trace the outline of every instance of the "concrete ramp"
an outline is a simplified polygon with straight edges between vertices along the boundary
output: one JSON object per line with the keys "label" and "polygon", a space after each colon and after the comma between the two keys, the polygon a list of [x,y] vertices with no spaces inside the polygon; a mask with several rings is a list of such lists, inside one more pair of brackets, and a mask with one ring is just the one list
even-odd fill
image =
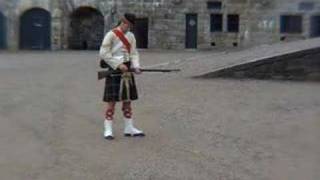
{"label": "concrete ramp", "polygon": [[[203,73],[195,77],[210,78],[222,77],[225,78],[245,78],[268,79],[300,80],[315,80],[320,81],[320,38],[315,39],[311,39],[287,43],[282,43],[257,47],[238,52],[230,53],[219,58],[214,57],[220,61],[220,65],[207,66],[207,69],[202,69]],[[225,61],[225,64],[221,63],[221,62]]]}

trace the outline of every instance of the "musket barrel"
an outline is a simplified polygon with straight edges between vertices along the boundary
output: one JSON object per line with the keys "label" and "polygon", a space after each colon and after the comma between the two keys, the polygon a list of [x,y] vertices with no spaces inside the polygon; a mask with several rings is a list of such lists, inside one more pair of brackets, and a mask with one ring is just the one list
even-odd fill
{"label": "musket barrel", "polygon": [[[98,80],[99,80],[103,79],[112,74],[119,74],[123,73],[119,70],[105,70],[103,71],[98,71]],[[139,69],[143,72],[176,72],[181,71],[180,69]],[[129,69],[129,72],[133,72],[136,70],[132,69]]]}
{"label": "musket barrel", "polygon": [[141,69],[142,72],[176,72],[180,71],[180,69]]}

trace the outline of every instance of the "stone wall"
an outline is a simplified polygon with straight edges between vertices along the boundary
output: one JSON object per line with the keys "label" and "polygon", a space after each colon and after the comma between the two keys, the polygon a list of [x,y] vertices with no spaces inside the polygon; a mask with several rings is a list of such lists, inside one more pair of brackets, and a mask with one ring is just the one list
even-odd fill
{"label": "stone wall", "polygon": [[[72,33],[70,26],[72,13],[81,7],[89,7],[94,9],[103,15],[104,21],[104,33],[115,26],[122,13],[129,12],[134,13],[140,18],[148,18],[148,26],[149,30],[148,37],[148,48],[181,49],[185,48],[186,28],[186,14],[191,13],[197,14],[198,18],[198,26],[197,43],[199,49],[207,49],[216,47],[251,46],[259,44],[279,42],[280,40],[287,41],[310,38],[310,19],[312,15],[320,14],[320,0],[313,0],[310,5],[303,8],[302,4],[305,0],[221,0],[221,9],[208,9],[207,2],[211,2],[214,0],[111,0],[9,0],[0,0],[0,10],[7,18],[7,43],[9,49],[19,49],[19,18],[26,10],[36,7],[42,8],[50,12],[52,17],[51,22],[51,49],[69,49],[69,40]],[[280,15],[284,14],[301,15],[303,19],[303,32],[295,34],[280,34]],[[223,32],[210,32],[210,14],[217,13],[222,14],[223,18]],[[238,14],[240,18],[239,27],[239,32],[227,32],[227,18],[228,14]]]}

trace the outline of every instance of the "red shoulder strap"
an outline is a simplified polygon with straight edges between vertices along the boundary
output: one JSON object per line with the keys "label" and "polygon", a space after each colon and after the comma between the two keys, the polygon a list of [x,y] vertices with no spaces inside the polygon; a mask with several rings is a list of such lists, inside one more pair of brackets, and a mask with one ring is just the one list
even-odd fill
{"label": "red shoulder strap", "polygon": [[114,29],[112,30],[116,36],[120,39],[125,46],[128,52],[130,53],[131,51],[131,45],[128,40],[125,36],[123,32],[117,29]]}

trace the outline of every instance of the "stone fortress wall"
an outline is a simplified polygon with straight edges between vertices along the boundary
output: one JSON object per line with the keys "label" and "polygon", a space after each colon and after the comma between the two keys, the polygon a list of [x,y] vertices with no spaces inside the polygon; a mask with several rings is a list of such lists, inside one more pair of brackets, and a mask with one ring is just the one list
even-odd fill
{"label": "stone fortress wall", "polygon": [[174,49],[195,48],[200,49],[208,49],[218,47],[228,47],[239,46],[243,47],[282,41],[289,41],[319,36],[320,32],[320,0],[307,1],[299,0],[183,0],[9,0],[0,0],[0,48],[13,50],[24,49],[49,49],[53,50],[68,49],[98,49],[103,37],[104,33],[116,25],[121,14],[128,12],[136,14],[139,19],[137,25],[134,30],[136,34],[139,48]]}

